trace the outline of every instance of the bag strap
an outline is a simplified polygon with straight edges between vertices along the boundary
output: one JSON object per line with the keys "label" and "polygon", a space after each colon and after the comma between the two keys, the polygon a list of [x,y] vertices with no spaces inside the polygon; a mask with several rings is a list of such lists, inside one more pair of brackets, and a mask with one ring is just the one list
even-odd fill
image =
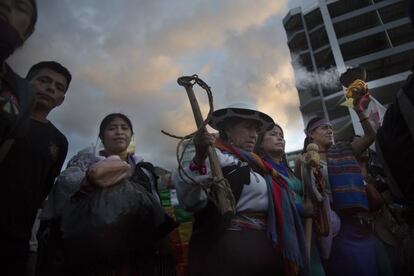
{"label": "bag strap", "polygon": [[154,184],[155,190],[158,196],[160,196],[158,186],[158,176],[155,172],[154,166],[151,163],[147,162],[140,162],[136,164],[136,170],[141,170],[143,174],[146,178],[147,179],[149,184],[150,184],[150,187],[146,187],[152,194],[152,190],[151,179],[147,174],[148,173],[151,175],[154,182]]}

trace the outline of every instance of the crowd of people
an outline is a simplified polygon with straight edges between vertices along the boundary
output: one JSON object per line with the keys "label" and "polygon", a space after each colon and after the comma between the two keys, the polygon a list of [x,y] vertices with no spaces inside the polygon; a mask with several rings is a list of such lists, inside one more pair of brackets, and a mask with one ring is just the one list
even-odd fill
{"label": "crowd of people", "polygon": [[[413,80],[411,75],[388,109],[379,129],[374,128],[360,103],[369,90],[355,92],[353,110],[359,118],[364,134],[345,141],[334,141],[335,134],[331,122],[325,118],[315,117],[308,122],[305,131],[304,147],[293,171],[286,162],[284,130],[269,116],[248,103],[237,103],[213,112],[208,124],[219,133],[211,134],[204,128],[199,129],[193,139],[195,154],[191,162],[173,174],[172,179],[180,205],[193,214],[193,227],[188,250],[188,269],[179,275],[367,275],[409,275],[414,273],[414,101]],[[131,139],[134,133],[132,121],[123,113],[112,113],[102,119],[99,129],[100,147],[86,148],[71,158],[62,172],[62,167],[67,156],[68,140],[48,119],[50,112],[62,104],[72,80],[71,72],[57,61],[42,61],[32,66],[24,79],[14,72],[5,61],[34,33],[37,17],[36,0],[0,0],[0,172],[2,191],[0,195],[0,257],[3,261],[1,275],[177,275],[177,259],[170,235],[179,225],[163,205],[158,186],[158,178],[153,165],[139,157],[131,147]],[[41,209],[37,257],[29,270],[29,242],[38,210]],[[226,199],[235,209],[223,213],[217,202],[217,194],[226,191],[232,195]],[[212,147],[223,175],[221,180],[211,173],[212,160],[206,161]]]}

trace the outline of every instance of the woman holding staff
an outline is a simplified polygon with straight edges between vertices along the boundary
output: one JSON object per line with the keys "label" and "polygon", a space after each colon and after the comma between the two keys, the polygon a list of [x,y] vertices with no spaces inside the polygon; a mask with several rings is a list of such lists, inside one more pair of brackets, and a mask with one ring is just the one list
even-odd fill
{"label": "woman holding staff", "polygon": [[[305,270],[306,256],[302,226],[285,182],[270,165],[262,161],[260,157],[253,153],[258,134],[268,129],[274,121],[267,115],[246,104],[238,104],[214,111],[209,125],[219,131],[219,138],[216,139],[206,131],[199,131],[194,140],[196,153],[189,167],[184,169],[186,174],[199,184],[190,183],[188,178],[174,177],[180,203],[195,213],[195,221],[189,247],[189,275],[297,275]],[[229,183],[236,203],[235,214],[220,214],[210,195],[208,181],[210,177],[209,164],[205,163],[208,146],[214,143],[224,177]]]}

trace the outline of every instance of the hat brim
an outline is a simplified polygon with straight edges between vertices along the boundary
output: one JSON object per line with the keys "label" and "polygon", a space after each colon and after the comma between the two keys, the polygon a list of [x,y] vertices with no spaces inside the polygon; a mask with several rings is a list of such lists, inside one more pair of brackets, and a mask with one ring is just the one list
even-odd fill
{"label": "hat brim", "polygon": [[241,108],[224,108],[214,111],[212,114],[211,121],[210,119],[209,125],[213,128],[217,130],[223,129],[224,124],[227,119],[232,118],[238,118],[252,120],[257,121],[259,125],[258,131],[259,133],[264,132],[271,128],[273,126],[274,122],[272,118],[266,114],[257,110]]}

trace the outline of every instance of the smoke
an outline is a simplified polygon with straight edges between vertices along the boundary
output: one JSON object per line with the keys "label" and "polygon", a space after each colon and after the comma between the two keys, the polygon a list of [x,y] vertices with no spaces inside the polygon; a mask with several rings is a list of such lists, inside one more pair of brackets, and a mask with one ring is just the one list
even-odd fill
{"label": "smoke", "polygon": [[323,90],[340,91],[342,88],[341,84],[339,80],[340,75],[336,67],[332,67],[323,71],[315,72],[310,71],[304,66],[298,62],[299,58],[293,57],[292,59],[297,62],[293,62],[292,65],[295,71],[295,83],[297,88],[306,91],[313,88],[316,90],[319,84]]}
{"label": "smoke", "polygon": [[336,68],[334,67],[324,71],[318,72],[311,72],[307,71],[307,69],[303,67],[298,67],[300,68],[295,67],[295,76],[296,84],[298,88],[306,88],[315,86],[319,83],[323,89],[330,89],[328,90],[337,89],[340,87],[339,74]]}

